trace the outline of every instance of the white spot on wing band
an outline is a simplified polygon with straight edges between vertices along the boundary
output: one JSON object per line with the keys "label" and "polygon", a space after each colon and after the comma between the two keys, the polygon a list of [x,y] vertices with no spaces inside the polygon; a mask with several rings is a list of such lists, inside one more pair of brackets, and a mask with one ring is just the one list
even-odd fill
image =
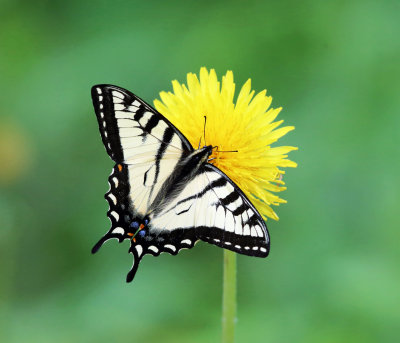
{"label": "white spot on wing band", "polygon": [[109,200],[110,198],[114,204],[115,206],[117,204],[117,200],[115,196],[111,193],[108,195]]}
{"label": "white spot on wing band", "polygon": [[117,188],[119,183],[117,178],[115,177],[113,177],[112,180],[116,188]]}
{"label": "white spot on wing band", "polygon": [[143,251],[143,249],[141,245],[136,245],[135,248],[137,252],[139,257],[142,255]]}
{"label": "white spot on wing band", "polygon": [[191,245],[192,242],[188,239],[184,239],[186,240],[182,240],[181,243],[182,244],[186,244]]}
{"label": "white spot on wing band", "polygon": [[168,244],[164,245],[164,249],[165,248],[169,249],[174,252],[176,251],[176,247],[172,245]]}
{"label": "white spot on wing band", "polygon": [[260,251],[265,252],[267,251],[267,249],[262,247],[261,246]]}
{"label": "white spot on wing band", "polygon": [[150,250],[156,253],[159,251],[157,247],[153,246],[150,246],[149,245],[148,250]]}
{"label": "white spot on wing band", "polygon": [[119,227],[117,227],[111,232],[117,234],[122,234],[123,236],[125,232],[123,228]]}
{"label": "white spot on wing band", "polygon": [[102,94],[102,92],[100,88],[96,88],[98,94]]}
{"label": "white spot on wing band", "polygon": [[113,211],[110,213],[116,220],[117,222],[119,219],[119,214],[117,212]]}

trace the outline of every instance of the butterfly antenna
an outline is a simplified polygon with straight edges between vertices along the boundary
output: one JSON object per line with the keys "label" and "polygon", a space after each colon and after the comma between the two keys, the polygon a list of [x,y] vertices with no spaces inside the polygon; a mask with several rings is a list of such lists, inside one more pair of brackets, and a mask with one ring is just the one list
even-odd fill
{"label": "butterfly antenna", "polygon": [[205,147],[207,145],[206,142],[205,134],[206,122],[206,116],[204,116],[205,121],[204,122],[203,134],[205,143]]}
{"label": "butterfly antenna", "polygon": [[222,151],[218,150],[218,146],[213,146],[212,149],[216,148],[216,152],[238,152],[238,150],[224,151]]}

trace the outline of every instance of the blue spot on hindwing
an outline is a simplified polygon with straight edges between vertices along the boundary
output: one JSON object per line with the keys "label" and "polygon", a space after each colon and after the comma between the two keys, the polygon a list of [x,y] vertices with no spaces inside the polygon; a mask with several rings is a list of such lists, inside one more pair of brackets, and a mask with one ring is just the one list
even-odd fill
{"label": "blue spot on hindwing", "polygon": [[133,221],[132,223],[131,221],[130,227],[134,229],[138,229],[139,227],[139,223],[137,221]]}

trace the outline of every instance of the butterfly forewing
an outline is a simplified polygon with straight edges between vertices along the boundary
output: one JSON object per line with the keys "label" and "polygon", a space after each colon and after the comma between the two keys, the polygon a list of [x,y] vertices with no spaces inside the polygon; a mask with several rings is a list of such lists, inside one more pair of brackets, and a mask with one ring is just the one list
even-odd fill
{"label": "butterfly forewing", "polygon": [[[111,158],[126,169],[127,184],[129,185],[129,194],[131,206],[135,213],[144,216],[166,178],[172,173],[176,165],[183,155],[189,153],[192,149],[188,141],[182,136],[178,130],[161,115],[150,107],[139,98],[127,91],[118,87],[106,85],[99,85],[92,88],[92,96],[102,138],[107,151]],[[112,192],[107,195],[107,199],[113,202],[116,195]]]}
{"label": "butterfly forewing", "polygon": [[[168,120],[152,108],[141,99],[125,89],[116,86],[108,85],[97,85],[92,88],[92,98],[103,142],[110,157],[116,162],[123,162],[125,153],[127,160],[130,154],[126,149],[133,147],[141,146],[141,143],[146,143],[150,136],[160,142],[164,140],[167,144],[180,150],[191,151],[193,150],[189,142]],[[141,149],[139,153],[144,154],[145,150]],[[148,142],[143,146],[149,146]]]}
{"label": "butterfly forewing", "polygon": [[194,230],[197,238],[212,244],[243,254],[252,256],[267,257],[269,250],[269,235],[264,221],[257,211],[240,189],[222,172],[211,164],[206,164],[191,181],[173,202],[150,221],[154,229],[163,232],[167,231],[171,232],[178,229],[189,232]]}

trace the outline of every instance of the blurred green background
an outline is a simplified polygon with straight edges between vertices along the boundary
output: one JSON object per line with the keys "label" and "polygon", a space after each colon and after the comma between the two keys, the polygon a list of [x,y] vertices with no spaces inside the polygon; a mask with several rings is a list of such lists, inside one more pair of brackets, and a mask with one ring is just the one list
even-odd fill
{"label": "blurred green background", "polygon": [[266,260],[238,256],[238,311],[237,342],[399,342],[400,302],[399,163],[400,96],[400,3],[396,1],[219,1],[186,2],[176,1],[4,1],[0,2],[0,186],[0,342],[219,342],[221,332],[221,300],[222,250],[204,243],[177,256],[145,257],[133,283],[125,284],[125,276],[131,264],[127,243],[120,246],[113,240],[94,257],[89,253],[92,246],[109,227],[106,211],[108,206],[103,197],[108,188],[107,179],[113,165],[102,144],[90,98],[90,87],[97,83],[112,83],[129,89],[151,103],[161,90],[170,90],[172,78],[184,82],[187,71],[198,73],[201,66],[215,68],[220,78],[228,69],[233,70],[238,88],[250,77],[255,91],[267,88],[275,107],[284,106],[279,117],[297,128],[279,143],[300,147],[289,156],[300,165],[287,171],[285,178],[289,190],[281,194],[289,203],[276,209],[280,222],[268,221],[272,244],[271,254]]}

